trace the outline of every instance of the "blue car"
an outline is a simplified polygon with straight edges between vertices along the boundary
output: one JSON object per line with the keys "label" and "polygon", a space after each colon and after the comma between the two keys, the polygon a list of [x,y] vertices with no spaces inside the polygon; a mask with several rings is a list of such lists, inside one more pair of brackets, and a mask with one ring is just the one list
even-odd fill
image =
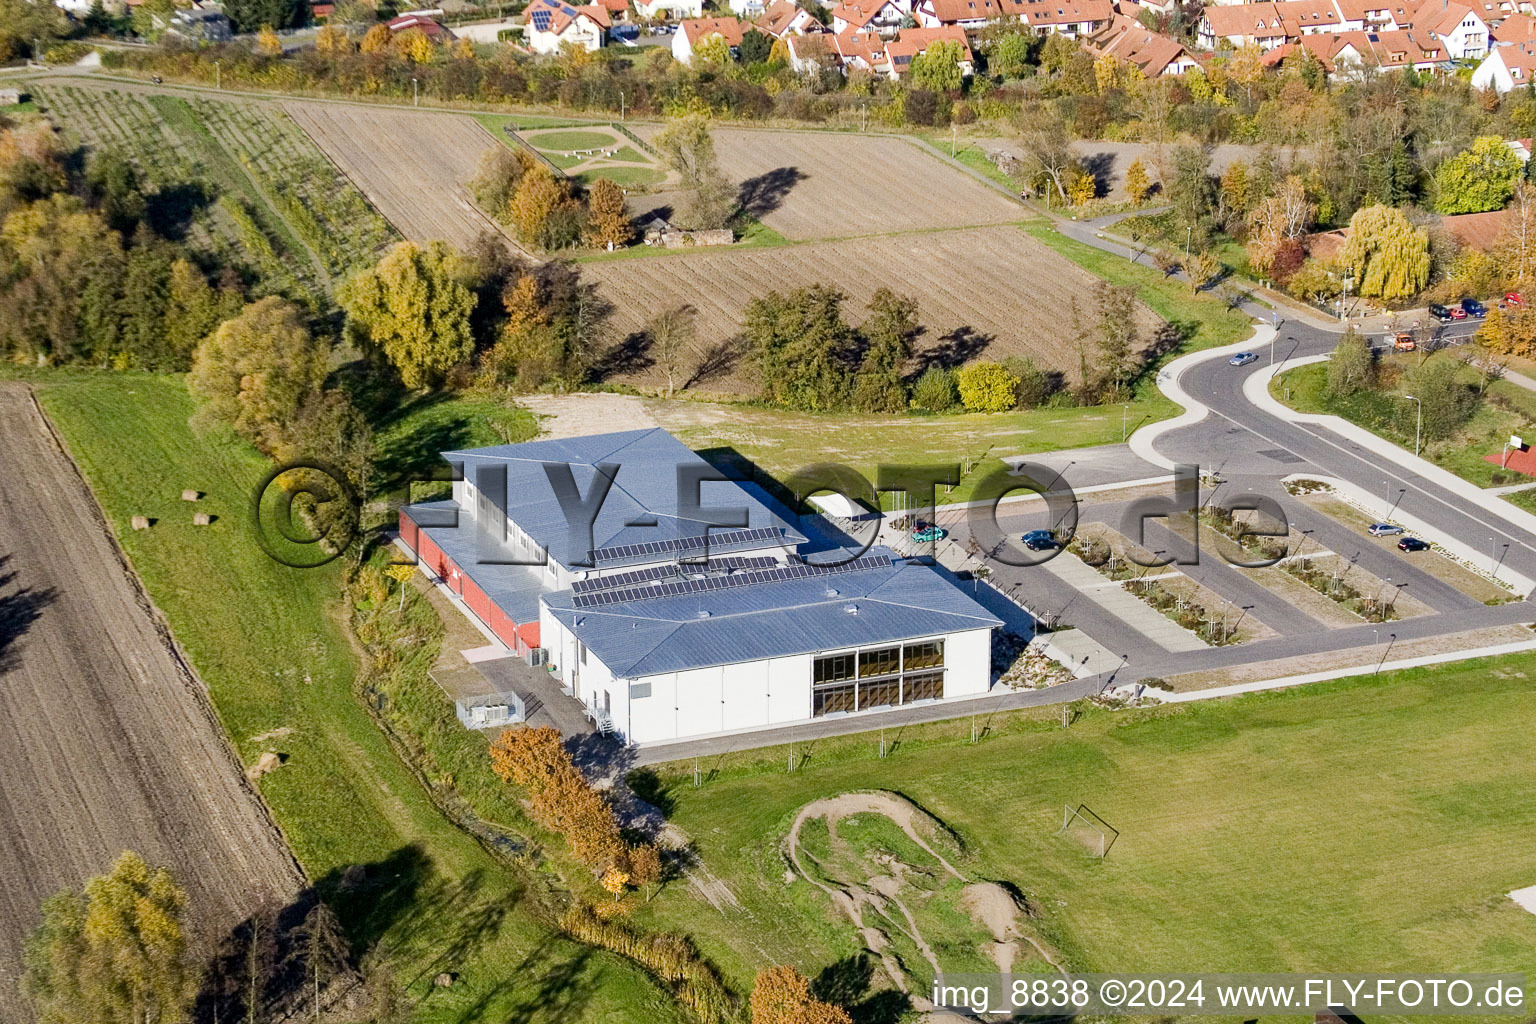
{"label": "blue car", "polygon": [[1027,532],[1022,536],[1022,541],[1025,547],[1034,551],[1054,549],[1062,546],[1051,530],[1038,529]]}
{"label": "blue car", "polygon": [[913,540],[924,543],[936,542],[947,537],[947,530],[939,526],[919,521],[914,527],[911,534]]}
{"label": "blue car", "polygon": [[1230,357],[1229,364],[1233,366],[1245,366],[1253,363],[1258,360],[1257,354],[1250,352],[1243,352]]}

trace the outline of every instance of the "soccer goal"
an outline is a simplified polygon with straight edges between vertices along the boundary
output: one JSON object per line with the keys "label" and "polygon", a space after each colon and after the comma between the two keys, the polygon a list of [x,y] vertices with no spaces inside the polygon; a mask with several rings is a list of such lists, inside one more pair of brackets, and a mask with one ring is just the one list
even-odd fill
{"label": "soccer goal", "polygon": [[1056,835],[1069,835],[1102,860],[1120,834],[1116,830],[1084,804],[1064,806],[1063,824]]}

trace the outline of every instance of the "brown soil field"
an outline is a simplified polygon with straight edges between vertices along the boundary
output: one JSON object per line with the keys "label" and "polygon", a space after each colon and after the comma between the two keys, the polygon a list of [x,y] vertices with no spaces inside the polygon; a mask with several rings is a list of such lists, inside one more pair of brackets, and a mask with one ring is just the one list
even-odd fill
{"label": "brown soil field", "polygon": [[476,205],[466,186],[475,174],[481,154],[498,144],[479,123],[467,116],[332,103],[290,101],[282,107],[361,190],[370,202],[408,239],[422,243],[440,239],[466,250],[483,231],[497,234],[512,245],[512,239]]}
{"label": "brown soil field", "polygon": [[273,823],[246,782],[197,681],[177,655],[100,519],[95,502],[23,386],[0,385],[0,455],[9,468],[0,487],[0,679],[0,862],[6,866],[6,883],[0,890],[0,1021],[26,1020],[17,987],[24,938],[37,922],[44,897],[105,871],[124,849],[170,868],[189,894],[192,938],[201,946],[219,938],[265,901],[288,901],[304,882]]}
{"label": "brown soil field", "polygon": [[[755,297],[818,283],[832,284],[846,294],[845,314],[850,323],[863,320],[869,300],[881,285],[917,298],[925,332],[915,347],[919,357],[946,365],[1024,354],[1075,379],[1077,372],[1070,303],[1089,299],[1100,281],[1010,225],[775,247],[703,250],[682,254],[584,263],[583,273],[615,307],[611,325],[618,340],[640,331],[648,319],[667,305],[687,304],[698,311],[698,339],[701,352],[711,352],[739,333],[747,304]],[[720,392],[751,390],[750,367],[740,360],[728,361],[696,384]],[[619,368],[616,376],[645,386],[663,384],[664,379],[643,353]],[[1142,335],[1148,339],[1160,321],[1143,308]]]}
{"label": "brown soil field", "polygon": [[[720,128],[713,133],[718,161],[725,175],[741,185],[744,204],[760,220],[793,241],[897,231],[1005,223],[1023,219],[1026,211],[1001,193],[901,138],[817,132],[771,131]],[[662,130],[661,125],[644,125],[633,129],[649,142]]]}

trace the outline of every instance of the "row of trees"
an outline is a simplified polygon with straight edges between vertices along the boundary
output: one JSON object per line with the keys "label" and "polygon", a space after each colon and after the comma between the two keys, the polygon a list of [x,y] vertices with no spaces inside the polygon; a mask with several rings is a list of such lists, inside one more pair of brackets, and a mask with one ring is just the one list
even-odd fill
{"label": "row of trees", "polygon": [[504,730],[490,746],[491,767],[503,781],[519,786],[526,793],[529,812],[535,822],[563,836],[576,858],[599,874],[602,886],[617,897],[629,886],[648,889],[661,881],[663,866],[658,848],[651,843],[631,844],[623,838],[616,816],[605,797],[592,787],[571,759],[558,730],[548,727],[525,727]]}
{"label": "row of trees", "polygon": [[528,245],[551,251],[583,245],[612,249],[629,244],[634,234],[626,209],[623,191],[612,181],[602,177],[584,192],[570,178],[557,174],[526,152],[496,147],[485,152],[470,187],[480,204]]}
{"label": "row of trees", "polygon": [[[241,926],[237,935],[215,957],[206,964],[191,950],[186,932],[187,896],[166,868],[149,866],[139,854],[129,851],[120,855],[106,874],[89,879],[81,890],[63,890],[44,901],[41,922],[25,942],[21,988],[41,1024],[184,1024],[192,1019],[194,1004],[201,1000],[214,1015],[254,1023],[270,1019],[266,1003],[282,1003],[281,1017],[287,1020],[296,1006],[308,1005],[308,1012],[319,1020],[326,986],[337,977],[355,977],[350,947],[336,918],[323,902],[314,901],[295,928],[281,934],[274,914],[258,911]],[[269,1000],[268,982],[279,975],[303,982]],[[238,977],[225,976],[225,967],[233,966]]]}
{"label": "row of trees", "polygon": [[83,165],[45,121],[37,120],[23,126],[0,127],[0,350],[9,358],[49,364],[69,363],[162,370],[186,369],[197,342],[243,303],[243,284],[227,269],[214,284],[186,247],[155,230],[170,216],[157,197],[146,196],[131,165],[109,149],[94,152]]}

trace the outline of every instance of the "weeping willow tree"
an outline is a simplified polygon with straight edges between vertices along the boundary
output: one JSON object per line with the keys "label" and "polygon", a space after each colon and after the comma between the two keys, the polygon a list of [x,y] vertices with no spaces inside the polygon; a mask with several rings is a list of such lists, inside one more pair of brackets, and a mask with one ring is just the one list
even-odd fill
{"label": "weeping willow tree", "polygon": [[1359,295],[1391,300],[1412,297],[1428,284],[1430,268],[1428,231],[1412,226],[1401,210],[1383,205],[1361,208],[1351,219],[1349,239],[1337,262],[1351,275]]}

